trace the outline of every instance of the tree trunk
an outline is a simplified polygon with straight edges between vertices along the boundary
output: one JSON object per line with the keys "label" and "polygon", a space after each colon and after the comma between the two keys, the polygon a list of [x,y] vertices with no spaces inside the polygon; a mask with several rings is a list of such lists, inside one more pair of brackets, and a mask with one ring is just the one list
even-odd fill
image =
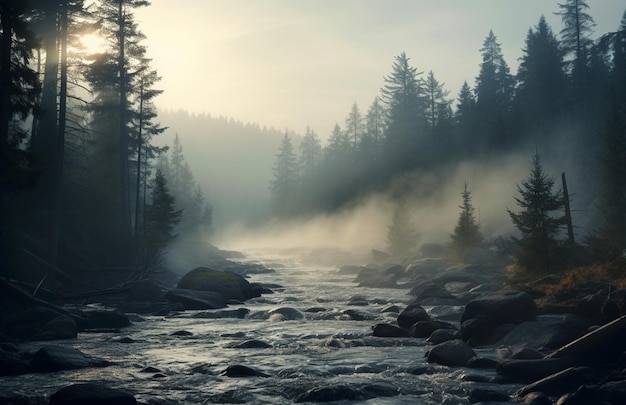
{"label": "tree trunk", "polygon": [[563,171],[561,176],[562,180],[563,194],[564,199],[565,217],[567,225],[568,235],[568,239],[569,243],[573,245],[575,242],[572,219],[571,214],[569,197],[566,180],[565,174]]}
{"label": "tree trunk", "polygon": [[50,243],[50,261],[53,265],[57,265],[58,257],[62,210],[63,182],[63,173],[65,150],[65,136],[66,120],[67,98],[67,40],[68,10],[67,6],[68,0],[64,0],[62,5],[60,23],[61,61],[60,82],[58,131],[56,139],[56,155],[54,179],[54,191],[55,193],[53,222]]}

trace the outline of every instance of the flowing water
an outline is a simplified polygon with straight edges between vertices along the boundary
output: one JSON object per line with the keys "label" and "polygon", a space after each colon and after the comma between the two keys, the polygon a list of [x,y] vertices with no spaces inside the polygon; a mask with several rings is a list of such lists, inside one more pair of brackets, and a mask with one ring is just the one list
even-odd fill
{"label": "flowing water", "polygon": [[[405,289],[377,289],[359,288],[353,283],[354,275],[340,273],[333,267],[304,265],[294,258],[257,253],[254,260],[277,270],[273,273],[251,275],[250,282],[280,284],[275,292],[228,309],[244,308],[250,310],[245,317],[215,317],[221,311],[187,311],[171,316],[145,316],[145,321],[135,323],[118,334],[80,334],[78,339],[56,342],[114,362],[110,367],[49,374],[32,374],[0,379],[0,389],[26,393],[30,396],[47,397],[61,387],[78,382],[98,381],[131,392],[141,404],[203,404],[224,403],[287,404],[305,400],[326,401],[339,398],[346,404],[469,404],[468,393],[475,388],[511,392],[520,387],[494,384],[495,371],[452,368],[426,363],[424,356],[430,345],[423,339],[407,338],[380,338],[371,336],[373,324],[394,321],[398,313],[383,311],[393,305],[404,306],[410,299]],[[222,372],[232,365],[243,365],[257,370],[262,375],[249,377],[228,377]],[[267,343],[267,347],[249,347],[250,341]],[[130,337],[135,343],[122,343],[124,337]],[[172,335],[180,330],[191,334]],[[32,343],[33,349],[41,345]]]}

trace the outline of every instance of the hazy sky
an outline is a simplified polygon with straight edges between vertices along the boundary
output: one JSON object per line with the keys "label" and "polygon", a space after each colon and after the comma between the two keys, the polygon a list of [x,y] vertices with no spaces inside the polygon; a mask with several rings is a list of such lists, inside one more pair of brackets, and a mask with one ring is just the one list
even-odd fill
{"label": "hazy sky", "polygon": [[[566,0],[308,0],[152,0],[152,5],[136,12],[136,17],[141,29],[147,36],[146,44],[154,66],[164,78],[159,87],[166,91],[157,101],[157,107],[203,112],[216,116],[223,115],[280,129],[288,128],[302,133],[308,124],[323,138],[327,137],[335,123],[342,125],[352,103],[356,101],[363,115],[384,83],[383,77],[389,74],[395,56],[405,51],[418,71],[432,71],[455,98],[464,80],[473,86],[480,61],[479,50],[490,29],[496,34],[511,70],[515,74],[528,29],[536,25],[542,13],[557,35],[561,27],[557,3]],[[596,23],[596,36],[618,29],[626,5],[625,0],[587,0]]]}

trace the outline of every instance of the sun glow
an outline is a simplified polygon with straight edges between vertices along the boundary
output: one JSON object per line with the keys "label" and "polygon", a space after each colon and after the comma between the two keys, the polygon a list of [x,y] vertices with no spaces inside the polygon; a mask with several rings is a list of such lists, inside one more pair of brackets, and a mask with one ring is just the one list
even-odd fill
{"label": "sun glow", "polygon": [[85,54],[92,54],[101,53],[105,51],[106,46],[106,42],[104,38],[96,33],[87,34],[80,37],[80,43],[82,50]]}

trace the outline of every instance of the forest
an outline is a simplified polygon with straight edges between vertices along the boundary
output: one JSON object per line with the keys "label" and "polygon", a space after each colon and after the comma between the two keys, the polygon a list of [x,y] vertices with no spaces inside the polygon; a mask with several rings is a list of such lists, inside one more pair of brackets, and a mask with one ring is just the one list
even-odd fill
{"label": "forest", "polygon": [[[397,202],[388,233],[389,248],[403,255],[413,244],[414,229],[405,229],[407,213],[433,190],[417,189],[402,179],[435,174],[444,184],[446,170],[460,162],[494,162],[512,153],[524,153],[531,164],[529,178],[518,185],[519,210],[509,207],[511,220],[522,236],[484,241],[478,229],[471,200],[472,183],[459,190],[461,211],[457,230],[449,229],[457,250],[477,244],[517,245],[518,259],[530,266],[547,266],[582,246],[595,261],[621,256],[626,244],[626,91],[626,13],[615,31],[596,35],[591,11],[585,0],[568,0],[554,6],[563,24],[555,31],[541,15],[527,34],[518,71],[512,72],[504,58],[495,32],[489,32],[480,49],[481,62],[478,76],[452,96],[432,71],[425,72],[413,65],[411,55],[401,52],[393,59],[383,87],[366,110],[353,103],[342,125],[336,124],[325,145],[314,129],[308,127],[303,136],[283,132],[266,185],[271,193],[271,215],[285,221],[336,211],[371,193],[388,192]],[[99,0],[87,6],[83,0],[3,0],[0,4],[0,275],[35,282],[50,273],[60,277],[90,268],[124,267],[135,270],[152,269],[171,240],[189,235],[208,235],[222,213],[213,210],[213,195],[207,195],[183,155],[183,142],[177,134],[170,146],[158,139],[166,130],[153,101],[161,94],[158,71],[152,66],[134,11],[151,4],[144,0]],[[593,229],[573,242],[566,211],[568,192],[543,171],[542,163],[556,163],[565,173],[579,205],[593,210]],[[89,53],[80,38],[95,33],[107,42],[100,53]],[[276,137],[276,131],[240,125],[240,130]],[[546,259],[537,264],[538,249]]]}

